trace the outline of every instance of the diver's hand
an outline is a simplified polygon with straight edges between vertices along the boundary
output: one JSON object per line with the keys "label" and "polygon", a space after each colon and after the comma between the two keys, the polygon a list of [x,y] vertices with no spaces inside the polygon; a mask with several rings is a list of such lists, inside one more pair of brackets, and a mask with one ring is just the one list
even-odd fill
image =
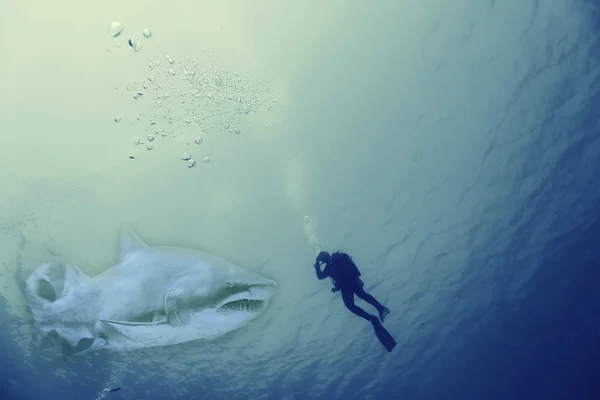
{"label": "diver's hand", "polygon": [[316,259],[319,262],[323,262],[327,261],[329,257],[329,253],[325,251],[321,251],[318,255]]}

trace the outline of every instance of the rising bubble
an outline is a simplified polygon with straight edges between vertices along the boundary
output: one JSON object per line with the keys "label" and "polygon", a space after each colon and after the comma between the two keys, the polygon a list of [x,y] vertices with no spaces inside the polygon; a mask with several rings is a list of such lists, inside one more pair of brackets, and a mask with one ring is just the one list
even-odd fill
{"label": "rising bubble", "polygon": [[112,37],[116,37],[120,35],[123,29],[120,23],[118,22],[112,22],[110,28],[110,34]]}
{"label": "rising bubble", "polygon": [[136,40],[132,37],[130,37],[128,41],[129,46],[133,48],[136,52],[139,52],[141,49],[141,44]]}

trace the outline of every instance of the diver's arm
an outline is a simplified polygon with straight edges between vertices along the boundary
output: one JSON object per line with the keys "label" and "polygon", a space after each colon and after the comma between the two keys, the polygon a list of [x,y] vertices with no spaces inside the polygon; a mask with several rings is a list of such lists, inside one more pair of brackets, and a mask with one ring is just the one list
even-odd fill
{"label": "diver's arm", "polygon": [[322,280],[328,277],[329,277],[329,275],[327,265],[326,266],[324,270],[321,270],[319,261],[316,261],[314,265],[315,270],[317,278],[320,280]]}

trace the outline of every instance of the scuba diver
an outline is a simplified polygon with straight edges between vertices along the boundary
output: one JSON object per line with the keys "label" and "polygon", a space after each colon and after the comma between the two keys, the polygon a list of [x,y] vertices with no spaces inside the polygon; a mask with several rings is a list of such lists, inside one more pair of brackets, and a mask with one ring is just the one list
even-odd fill
{"label": "scuba diver", "polygon": [[[390,312],[388,308],[379,303],[375,298],[364,290],[364,283],[360,278],[361,274],[357,267],[348,254],[337,251],[331,255],[325,251],[321,251],[317,257],[314,266],[317,277],[320,281],[328,277],[332,278],[334,286],[331,290],[333,292],[341,291],[343,301],[348,310],[372,323],[375,329],[377,336],[386,349],[390,351],[395,347],[396,343],[389,333],[383,328],[382,323]],[[366,311],[354,304],[354,294],[375,307],[378,311],[379,317],[368,313]],[[321,263],[325,263],[325,268],[321,270]]]}

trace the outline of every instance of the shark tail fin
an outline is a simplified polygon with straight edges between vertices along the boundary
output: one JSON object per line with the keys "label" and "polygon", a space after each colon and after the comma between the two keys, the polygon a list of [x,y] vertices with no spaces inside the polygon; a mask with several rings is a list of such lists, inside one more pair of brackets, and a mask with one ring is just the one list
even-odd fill
{"label": "shark tail fin", "polygon": [[67,315],[77,315],[76,311],[78,304],[77,296],[72,294],[74,290],[86,284],[89,278],[76,264],[64,264],[45,263],[36,268],[26,280],[25,295],[36,326],[39,330],[42,338],[50,332],[55,331],[72,345],[76,344],[81,338],[90,336],[89,328],[82,326],[78,326],[76,319],[67,324],[63,317]]}

